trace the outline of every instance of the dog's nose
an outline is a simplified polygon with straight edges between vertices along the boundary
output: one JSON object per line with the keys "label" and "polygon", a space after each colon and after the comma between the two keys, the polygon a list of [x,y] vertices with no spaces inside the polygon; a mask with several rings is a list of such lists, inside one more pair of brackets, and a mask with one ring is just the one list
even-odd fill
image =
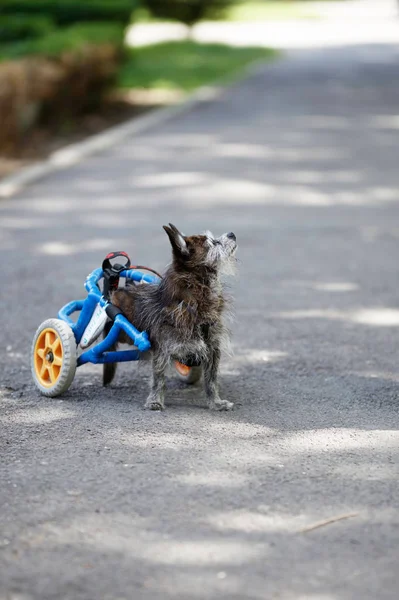
{"label": "dog's nose", "polygon": [[231,239],[235,241],[236,241],[236,237],[234,233],[233,232],[229,232],[227,235],[227,238]]}

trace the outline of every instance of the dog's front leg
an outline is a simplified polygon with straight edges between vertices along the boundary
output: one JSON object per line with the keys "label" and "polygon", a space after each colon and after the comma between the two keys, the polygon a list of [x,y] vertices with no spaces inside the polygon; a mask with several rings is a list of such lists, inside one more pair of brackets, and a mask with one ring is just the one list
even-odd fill
{"label": "dog's front leg", "polygon": [[152,360],[152,376],[150,393],[145,404],[145,408],[152,410],[164,410],[165,381],[165,374],[166,366],[164,361],[160,355],[154,353]]}
{"label": "dog's front leg", "polygon": [[208,401],[208,405],[211,410],[225,411],[233,409],[234,404],[227,400],[222,400],[219,395],[218,386],[218,375],[220,359],[220,350],[217,348],[209,349],[208,359],[204,364],[204,375],[205,391]]}

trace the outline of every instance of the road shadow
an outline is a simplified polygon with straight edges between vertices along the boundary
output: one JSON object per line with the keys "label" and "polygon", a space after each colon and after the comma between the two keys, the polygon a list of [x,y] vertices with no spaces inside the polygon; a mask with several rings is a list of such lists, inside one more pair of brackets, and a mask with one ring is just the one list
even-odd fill
{"label": "road shadow", "polygon": [[[17,198],[0,204],[3,287],[0,299],[2,338],[1,428],[2,586],[17,598],[93,597],[110,598],[308,598],[312,600],[390,599],[397,588],[397,546],[398,382],[396,352],[398,341],[397,247],[399,238],[397,152],[398,63],[388,51],[365,48],[365,60],[349,52],[346,63],[333,53],[312,54],[262,71],[224,96],[175,121],[35,185]],[[173,221],[187,233],[210,228],[218,232],[235,230],[239,242],[240,276],[230,284],[235,296],[236,315],[233,325],[235,357],[224,359],[221,376],[222,394],[238,405],[233,413],[209,413],[198,387],[186,389],[170,379],[166,413],[154,414],[143,410],[149,376],[148,365],[123,365],[111,389],[100,388],[100,370],[90,365],[79,370],[72,388],[63,398],[48,400],[35,394],[29,371],[29,347],[36,327],[67,302],[84,296],[83,280],[109,250],[127,249],[133,261],[161,270],[169,257],[161,224]],[[352,514],[356,516],[301,534],[302,529],[323,520]]]}

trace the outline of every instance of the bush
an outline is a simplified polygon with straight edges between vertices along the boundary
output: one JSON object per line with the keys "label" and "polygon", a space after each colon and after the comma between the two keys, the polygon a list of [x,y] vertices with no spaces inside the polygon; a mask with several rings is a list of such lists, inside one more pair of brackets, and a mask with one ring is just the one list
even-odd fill
{"label": "bush", "polygon": [[207,17],[218,17],[222,15],[224,10],[230,5],[236,2],[234,0],[143,0],[144,4],[148,7],[153,16],[159,18],[174,19],[191,26],[195,23]]}
{"label": "bush", "polygon": [[59,127],[81,113],[98,106],[110,82],[116,75],[120,59],[120,51],[110,43],[100,45],[87,45],[80,47],[79,51],[62,53],[59,57],[48,58],[37,56],[28,57],[13,61],[0,62],[0,154],[11,154],[15,153],[35,126],[41,122],[50,122]]}
{"label": "bush", "polygon": [[47,34],[55,28],[55,24],[51,19],[41,16],[17,14],[19,15],[0,15],[0,39],[2,42],[17,41],[39,37]]}
{"label": "bush", "polygon": [[11,59],[15,59],[31,55],[39,55],[49,57],[56,57],[67,51],[78,50],[89,45],[112,45],[122,49],[124,36],[124,29],[122,25],[113,23],[109,24],[105,23],[82,23],[66,28],[56,30],[40,38],[0,45],[0,60]]}
{"label": "bush", "polygon": [[27,14],[46,15],[52,18],[57,24],[62,25],[70,24],[82,21],[116,21],[122,23],[128,23],[133,10],[137,8],[139,4],[139,0],[1,0],[1,14]]}
{"label": "bush", "polygon": [[97,107],[116,75],[123,55],[124,29],[131,19],[132,11],[137,8],[138,0],[0,0],[0,152],[15,152],[23,142],[25,136],[39,123],[46,121],[61,125],[84,111]]}

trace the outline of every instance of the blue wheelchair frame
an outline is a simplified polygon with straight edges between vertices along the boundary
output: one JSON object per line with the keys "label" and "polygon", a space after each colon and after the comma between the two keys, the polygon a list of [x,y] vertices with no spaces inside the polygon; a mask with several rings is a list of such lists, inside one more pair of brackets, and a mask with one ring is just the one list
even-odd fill
{"label": "blue wheelchair frame", "polygon": [[[77,367],[87,363],[100,364],[114,362],[122,362],[139,360],[141,353],[148,351],[151,346],[147,333],[138,331],[121,313],[115,316],[112,326],[107,336],[93,347],[83,352],[77,359]],[[110,303],[103,296],[98,284],[103,277],[103,270],[99,267],[86,278],[85,287],[89,296],[84,300],[72,301],[64,306],[58,313],[58,317],[70,326],[74,334],[77,344],[79,344],[87,326],[90,321],[97,304],[104,308]],[[159,284],[159,278],[154,275],[145,274],[135,269],[127,269],[120,272],[119,276],[133,281],[137,283],[152,284]],[[121,331],[125,332],[131,339],[137,350],[114,351],[108,351],[117,340]],[[75,312],[80,312],[78,319],[75,323],[70,317]]]}

